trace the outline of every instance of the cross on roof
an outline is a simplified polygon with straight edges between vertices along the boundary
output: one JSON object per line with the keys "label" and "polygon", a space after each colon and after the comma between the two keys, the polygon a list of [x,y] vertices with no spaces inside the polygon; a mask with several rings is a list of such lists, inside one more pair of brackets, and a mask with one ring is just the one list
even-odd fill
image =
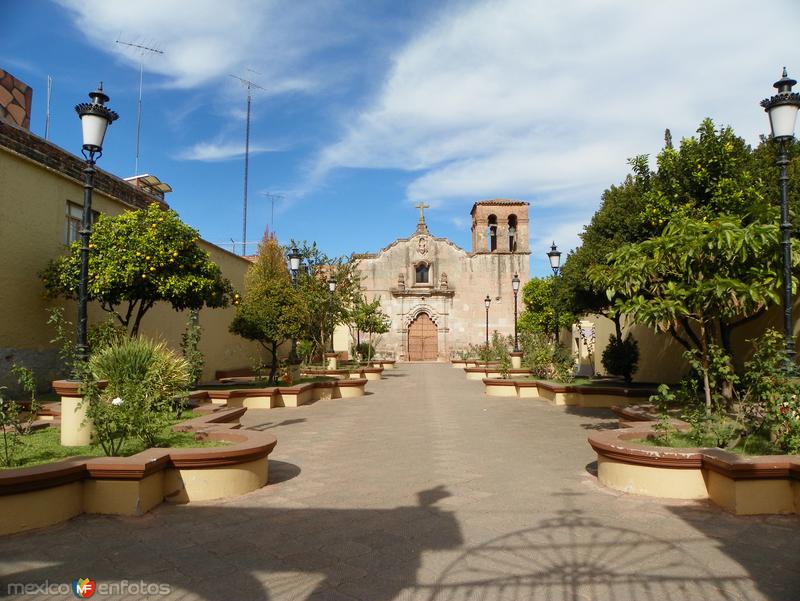
{"label": "cross on roof", "polygon": [[430,206],[422,202],[419,204],[415,205],[415,209],[416,208],[420,209],[420,218],[419,222],[421,223],[425,223],[424,216],[424,211],[426,208],[430,208]]}

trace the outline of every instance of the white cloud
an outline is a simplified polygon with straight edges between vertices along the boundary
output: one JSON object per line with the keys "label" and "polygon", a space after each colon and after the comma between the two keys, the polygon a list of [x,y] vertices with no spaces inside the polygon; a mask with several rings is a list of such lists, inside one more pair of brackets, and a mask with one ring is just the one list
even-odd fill
{"label": "white cloud", "polygon": [[[164,50],[164,55],[143,54],[146,71],[163,75],[170,85],[181,88],[191,88],[217,80],[229,74],[246,76],[266,88],[261,95],[314,90],[325,73],[306,64],[308,57],[341,39],[342,33],[329,25],[331,15],[338,7],[338,2],[309,1],[289,4],[272,0],[194,0],[188,1],[130,0],[56,0],[72,12],[77,30],[85,33],[91,43],[100,49],[116,53],[125,62],[138,67],[140,53],[134,49],[113,43],[118,39]],[[259,73],[249,73],[246,68],[254,68]]]}
{"label": "white cloud", "polygon": [[[244,143],[231,143],[199,142],[179,152],[177,158],[181,160],[200,161],[210,162],[217,161],[223,161],[243,157],[245,153],[245,147]],[[277,149],[251,144],[249,150],[250,155],[266,152],[273,152]]]}
{"label": "white cloud", "polygon": [[[669,2],[507,0],[472,4],[460,11],[449,3],[440,16],[396,54],[382,89],[365,109],[351,118],[340,139],[320,153],[313,176],[318,178],[335,168],[397,168],[419,173],[407,188],[408,200],[438,203],[452,200],[464,203],[483,197],[519,197],[549,210],[582,208],[589,217],[604,188],[621,180],[628,171],[626,159],[638,153],[656,153],[662,145],[664,128],[670,127],[676,140],[692,134],[704,116],[732,126],[753,143],[769,126],[757,102],[768,93],[784,62],[794,59],[800,72],[797,51],[790,51],[800,11],[794,2],[751,3],[744,0],[675,1]],[[571,223],[562,234],[574,242],[579,223]]]}

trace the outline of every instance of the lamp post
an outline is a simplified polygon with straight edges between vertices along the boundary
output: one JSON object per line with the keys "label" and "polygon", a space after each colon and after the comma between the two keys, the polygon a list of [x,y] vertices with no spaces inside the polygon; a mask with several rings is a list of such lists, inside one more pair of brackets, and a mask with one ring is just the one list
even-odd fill
{"label": "lamp post", "polygon": [[[301,255],[296,247],[292,247],[291,251],[287,255],[289,262],[293,288],[297,288],[297,281],[301,260]],[[298,363],[297,358],[297,341],[295,337],[292,337],[289,358],[289,363],[295,365]]]}
{"label": "lamp post", "polygon": [[556,301],[556,290],[555,286],[560,267],[560,259],[561,253],[557,248],[553,240],[550,251],[546,253],[549,259],[551,268],[553,271],[554,277],[552,289],[553,293],[553,303],[555,327],[554,334],[555,342],[558,343],[559,339],[559,332],[558,309]]}
{"label": "lamp post", "polygon": [[297,248],[293,247],[286,257],[289,259],[290,269],[291,272],[293,285],[296,286],[298,274],[300,267],[301,260],[301,256]]}
{"label": "lamp post", "polygon": [[[332,306],[333,296],[336,290],[337,282],[335,276],[331,275],[328,280],[328,286],[330,294],[329,301],[329,309],[332,314]],[[330,339],[330,352],[334,352],[333,339],[333,335],[334,325],[332,322],[331,326]]]}
{"label": "lamp post", "polygon": [[773,84],[778,93],[760,103],[768,114],[773,138],[779,143],[779,153],[777,163],[779,170],[779,181],[781,197],[781,221],[780,226],[782,237],[783,277],[784,333],[786,349],[786,371],[795,371],[795,344],[793,332],[792,303],[792,286],[791,267],[792,263],[791,236],[792,225],[789,220],[788,193],[788,169],[789,159],[787,146],[794,140],[795,123],[800,105],[800,94],[791,91],[797,81],[788,77],[784,66],[781,79]]}
{"label": "lamp post", "polygon": [[76,104],[75,109],[81,121],[83,142],[82,153],[87,162],[84,171],[84,199],[80,234],[81,240],[78,317],[77,332],[77,354],[79,362],[85,362],[88,358],[87,331],[88,283],[89,241],[91,234],[91,211],[94,176],[96,172],[94,168],[95,162],[102,154],[103,141],[108,125],[118,118],[118,114],[105,106],[110,98],[103,92],[102,81],[96,90],[88,94],[92,102]]}
{"label": "lamp post", "polygon": [[517,273],[515,273],[512,279],[512,288],[514,296],[514,352],[516,353],[520,352],[518,341],[518,327],[517,323],[518,315],[518,293],[520,286],[520,280]]}
{"label": "lamp post", "polygon": [[488,350],[489,340],[489,310],[491,303],[491,299],[488,294],[484,300],[485,307],[486,313],[486,320],[485,341]]}

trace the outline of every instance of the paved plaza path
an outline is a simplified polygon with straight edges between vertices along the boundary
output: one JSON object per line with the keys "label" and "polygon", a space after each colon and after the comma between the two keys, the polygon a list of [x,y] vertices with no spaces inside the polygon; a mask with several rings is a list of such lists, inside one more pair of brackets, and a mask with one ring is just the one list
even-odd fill
{"label": "paved plaza path", "polygon": [[270,484],[262,490],[229,501],[160,507],[142,518],[82,516],[60,526],[30,533],[0,538],[0,576],[4,582],[67,582],[81,576],[104,582],[127,580],[169,584],[172,593],[162,598],[231,601],[278,601],[318,599],[489,601],[563,600],[672,601],[758,600],[789,601],[800,599],[800,520],[796,517],[733,517],[706,503],[668,502],[618,494],[600,487],[592,474],[595,456],[585,440],[590,430],[615,426],[609,411],[556,408],[543,401],[486,397],[481,382],[467,381],[462,371],[443,364],[405,364],[366,387],[372,393],[362,398],[321,401],[299,408],[248,411],[243,424],[274,433],[279,440],[270,462]]}

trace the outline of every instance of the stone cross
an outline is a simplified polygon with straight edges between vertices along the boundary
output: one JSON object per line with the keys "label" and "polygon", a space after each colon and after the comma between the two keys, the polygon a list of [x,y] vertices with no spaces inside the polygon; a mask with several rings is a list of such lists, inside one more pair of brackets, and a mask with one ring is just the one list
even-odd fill
{"label": "stone cross", "polygon": [[430,206],[422,202],[419,204],[415,205],[415,208],[418,208],[420,211],[420,223],[425,223],[424,216],[424,211],[426,208],[430,208]]}

